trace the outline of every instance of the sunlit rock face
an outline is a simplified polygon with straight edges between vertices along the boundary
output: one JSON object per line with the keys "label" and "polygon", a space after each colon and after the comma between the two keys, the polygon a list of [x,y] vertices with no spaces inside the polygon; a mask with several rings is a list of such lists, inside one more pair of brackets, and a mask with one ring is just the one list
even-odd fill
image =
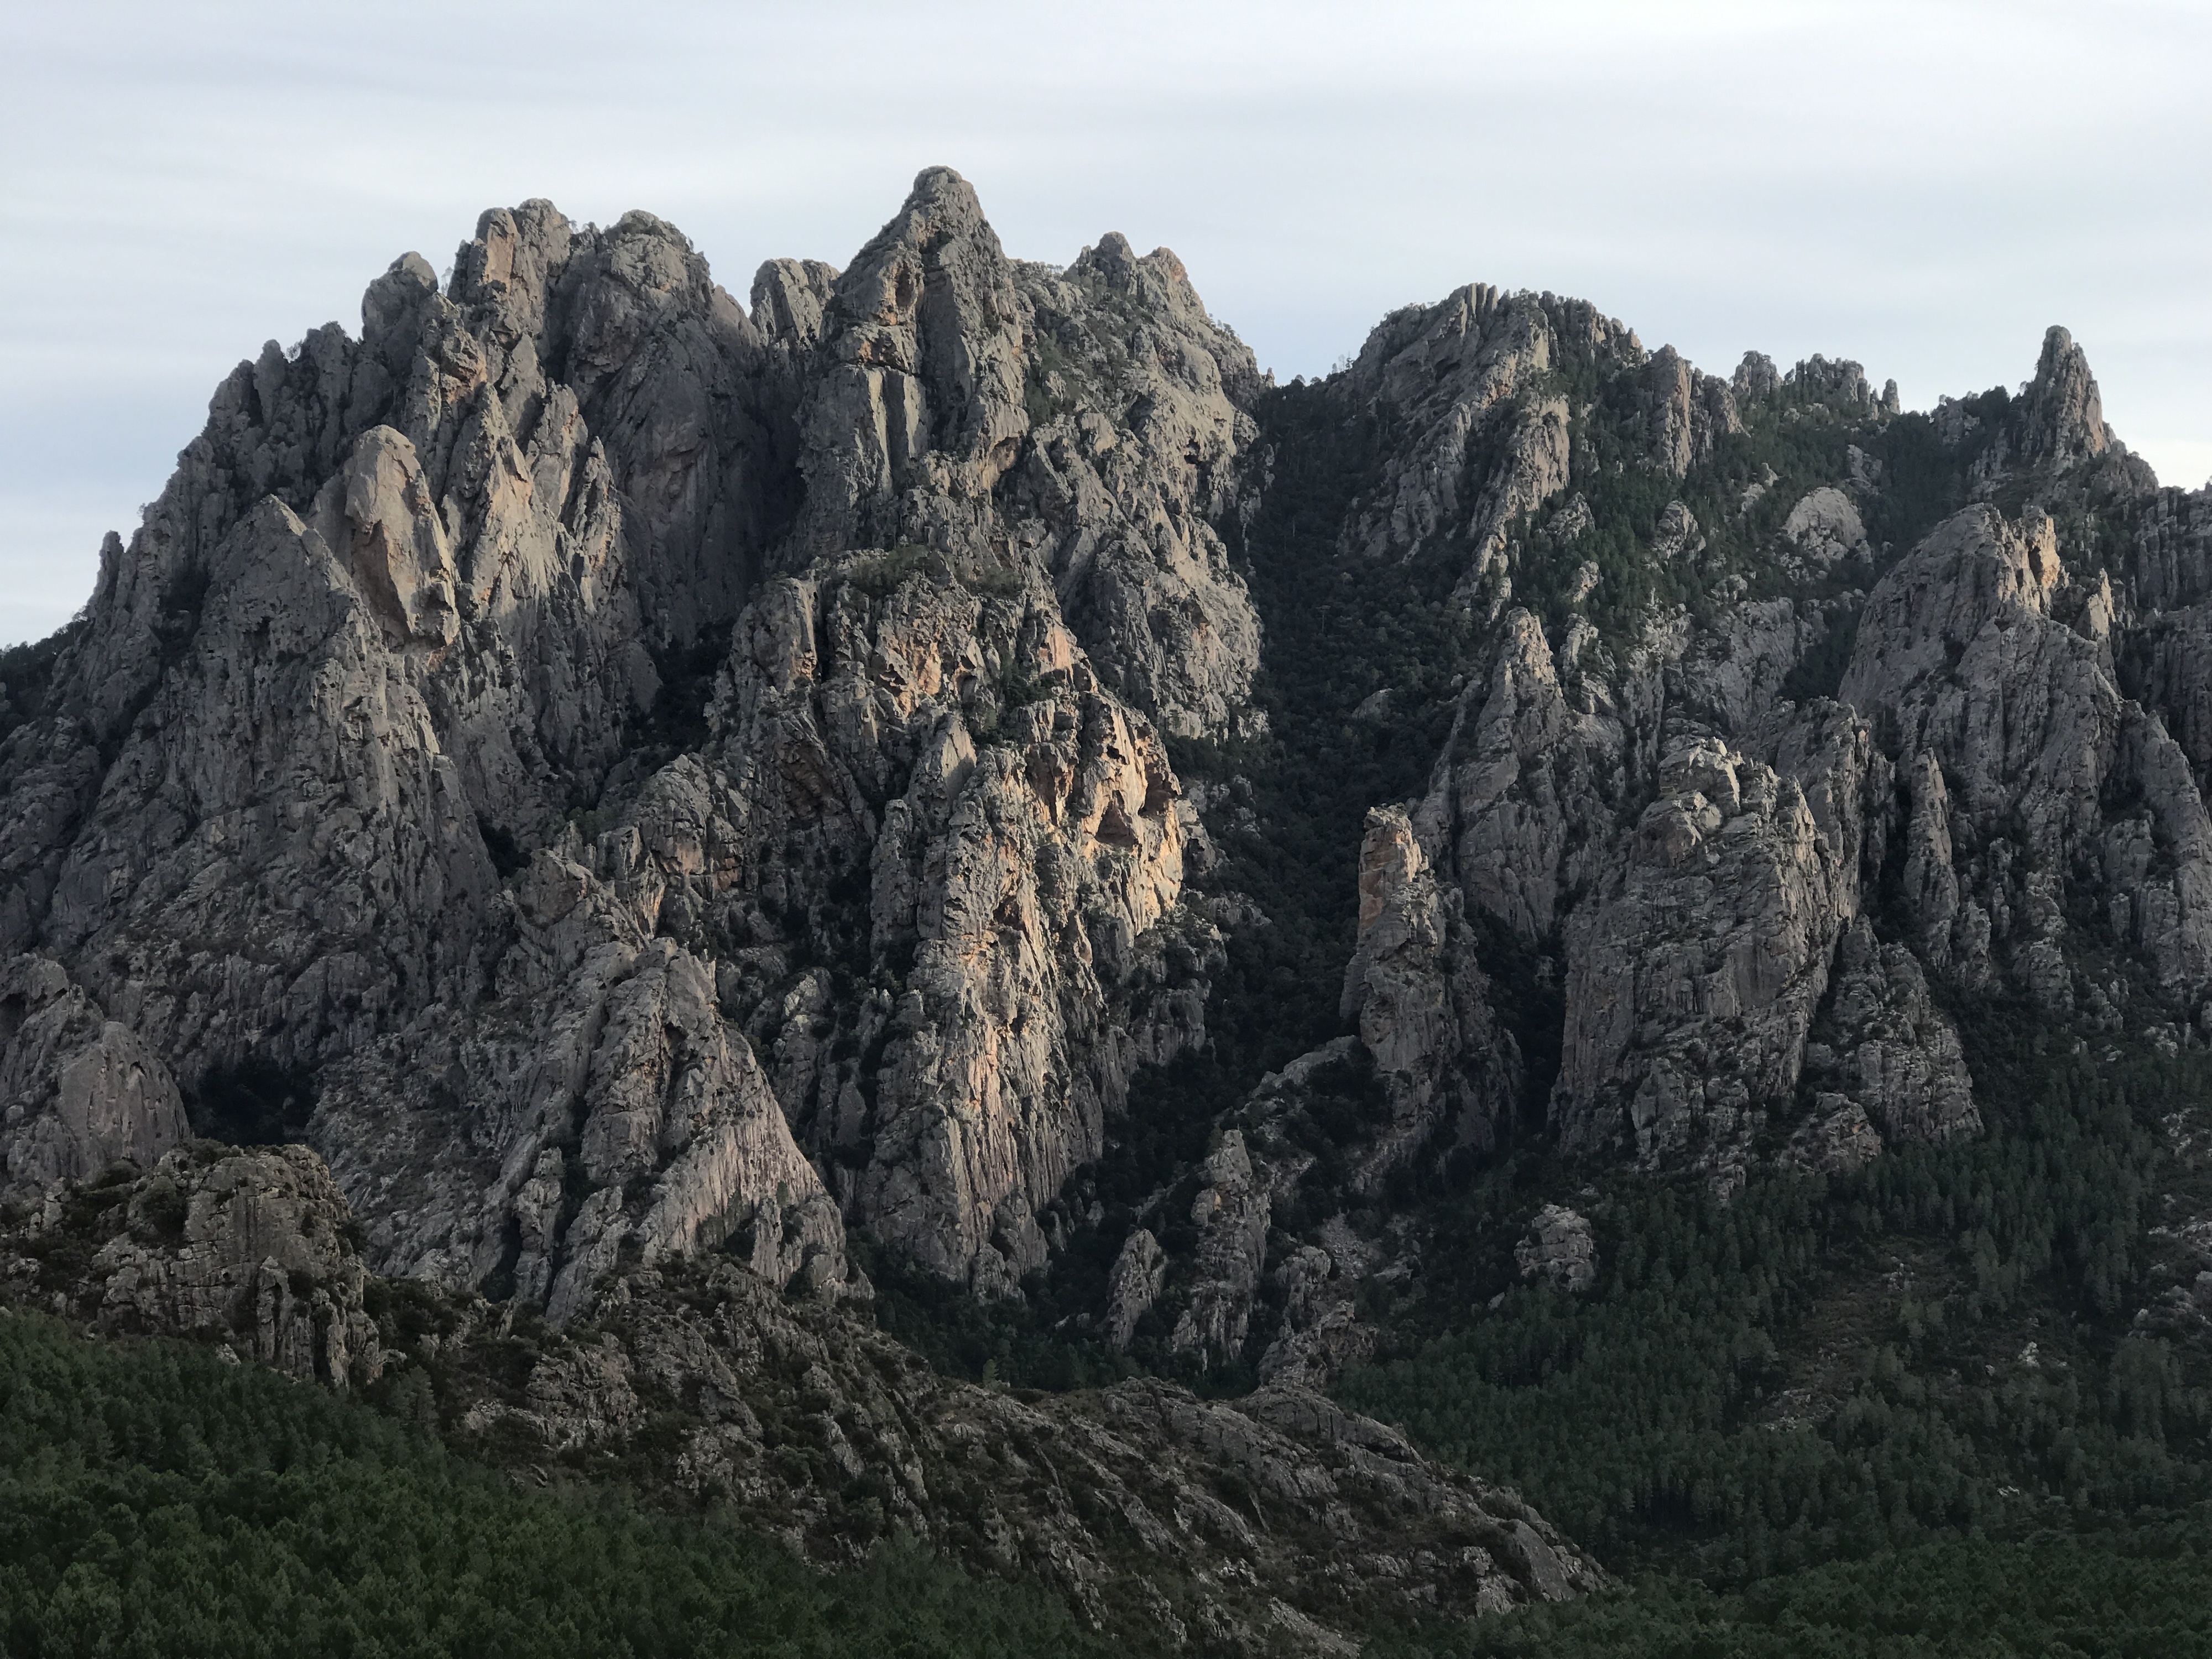
{"label": "sunlit rock face", "polygon": [[[849,264],[772,259],[736,301],[678,231],[646,213],[580,228],[541,201],[485,214],[443,285],[411,254],[369,286],[358,339],[333,326],[239,367],[131,544],[111,541],[88,617],[0,752],[6,1179],[22,1193],[161,1156],[198,1127],[306,1136],[359,1215],[371,1263],[578,1315],[627,1270],[719,1250],[799,1293],[863,1296],[848,1229],[984,1297],[1018,1297],[1097,1216],[1070,1193],[1108,1158],[1143,1071],[1203,1054],[1224,952],[1268,927],[1217,836],[1269,838],[1234,767],[1266,765],[1265,637],[1245,573],[1286,555],[1249,537],[1281,462],[1260,420],[1276,394],[1172,255],[1107,233],[1063,269],[1010,258],[959,174],[933,167]],[[1344,907],[1334,1036],[1252,1091],[1218,1143],[1116,1226],[1105,1327],[1224,1364],[1265,1310],[1318,1354],[1360,1347],[1333,1290],[1365,1267],[1315,1236],[1296,1273],[1279,1231],[1316,1167],[1289,1128],[1311,1087],[1367,1090],[1360,1131],[1328,1162],[1338,1202],[1534,1133],[1581,1158],[1700,1172],[1725,1191],[1767,1164],[1840,1168],[1981,1122],[1948,996],[2004,991],[2094,1023],[2148,995],[2188,1026],[2212,975],[2203,502],[2156,488],[2109,430],[2083,355],[2057,330],[2020,398],[1936,412],[1971,500],[1894,546],[1896,490],[1875,436],[1899,411],[1853,362],[1747,361],[1723,382],[1579,301],[1471,286],[1386,318],[1324,395],[1371,454],[1324,537],[1332,581],[1440,561],[1466,658],[1425,788],[1368,811]],[[1812,421],[1859,434],[1820,476],[1735,465],[1767,424]],[[2092,556],[2057,509],[2078,498],[2133,514]],[[1378,733],[1411,714],[1383,692],[1360,707]]]}
{"label": "sunlit rock face", "polygon": [[333,326],[238,368],[131,544],[111,542],[86,628],[6,754],[0,941],[22,964],[4,1063],[23,1079],[4,1134],[10,1182],[32,1187],[160,1152],[258,1090],[281,1094],[357,1207],[379,1265],[532,1297],[571,1316],[623,1263],[719,1246],[750,1249],[771,1278],[845,1285],[842,1224],[857,1218],[937,1270],[1002,1295],[1044,1263],[1039,1214],[1073,1167],[1095,1157],[1133,1072],[1203,1039],[1203,980],[1165,974],[1170,941],[1210,950],[1207,926],[1178,908],[1190,817],[1158,732],[1220,736],[1248,727],[1260,631],[1218,535],[1258,380],[1248,350],[1208,318],[1176,258],[1107,236],[1065,271],[1009,261],[959,175],[934,168],[848,269],[775,260],[756,278],[749,316],[676,229],[646,214],[580,228],[542,201],[485,214],[444,288],[410,254],[368,289],[359,339]]}

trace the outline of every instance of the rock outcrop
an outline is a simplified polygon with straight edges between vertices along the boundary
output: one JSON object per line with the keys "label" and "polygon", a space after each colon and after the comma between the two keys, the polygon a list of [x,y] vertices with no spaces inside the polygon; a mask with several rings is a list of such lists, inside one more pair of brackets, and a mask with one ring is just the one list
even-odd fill
{"label": "rock outcrop", "polygon": [[1858,905],[1856,860],[1820,826],[1797,779],[1709,740],[1672,751],[1661,767],[1659,797],[1641,816],[1619,872],[1572,917],[1566,932],[1566,1033],[1553,1109],[1565,1145],[1586,1151],[1620,1145],[1646,1166],[1705,1167],[1724,1183],[1735,1182],[1766,1103],[1786,1097],[1802,1066],[1804,1044],[1824,993],[1835,939]]}
{"label": "rock outcrop", "polygon": [[105,1018],[58,963],[46,958],[24,955],[0,968],[0,1101],[4,1101],[4,1165],[0,1165],[0,1196],[29,1196],[62,1182],[87,1180],[118,1161],[151,1162],[188,1134],[181,1099],[166,1067],[125,1025]]}
{"label": "rock outcrop", "polygon": [[1121,236],[1110,234],[1062,271],[1008,260],[968,183],[948,168],[926,170],[901,212],[827,289],[799,415],[807,489],[790,561],[869,546],[931,545],[990,569],[1047,569],[1070,623],[1118,694],[1180,735],[1227,730],[1247,703],[1260,646],[1256,618],[1211,521],[1227,506],[1234,460],[1255,429],[1230,396],[1260,384],[1249,349],[1210,319],[1175,255],[1164,249],[1139,259]]}
{"label": "rock outcrop", "polygon": [[141,1176],[125,1165],[0,1218],[0,1296],[46,1305],[100,1329],[179,1334],[336,1388],[367,1388],[460,1447],[530,1475],[536,1460],[557,1452],[583,1470],[630,1468],[647,1448],[678,1492],[706,1500],[830,1563],[854,1561],[895,1527],[980,1571],[1042,1579],[1094,1626],[1141,1639],[1239,1653],[1341,1654],[1367,1630],[1418,1613],[1474,1616],[1600,1589],[1604,1577],[1514,1495],[1425,1459],[1400,1434],[1297,1385],[1278,1384],[1230,1405],[1148,1379],[1095,1391],[1024,1398],[946,1379],[834,1304],[779,1296],[772,1279],[722,1254],[632,1269],[600,1303],[592,1332],[569,1336],[477,1297],[395,1293],[364,1270],[343,1200],[312,1153],[296,1147],[242,1152],[194,1142]]}
{"label": "rock outcrop", "polygon": [[1232,1358],[1242,1351],[1248,1335],[1254,1300],[1260,1285],[1266,1259],[1272,1199],[1265,1166],[1256,1175],[1241,1131],[1229,1129],[1206,1158],[1190,1218],[1200,1235],[1194,1261],[1196,1284],[1175,1326],[1170,1344],[1176,1352],[1208,1358]]}
{"label": "rock outcrop", "polygon": [[1391,1119],[1362,1152],[1358,1185],[1370,1191],[1388,1171],[1403,1165],[1449,1121],[1456,1144],[1492,1151],[1511,1115],[1521,1070],[1512,1038],[1500,1029],[1491,1011],[1489,983],[1480,965],[1477,943],[1460,915],[1460,894],[1441,890],[1405,810],[1390,806],[1370,811],[1361,854],[1358,944],[1346,975],[1340,1010],[1356,1027],[1391,1098]]}
{"label": "rock outcrop", "polygon": [[[1372,557],[1410,556],[1434,537],[1456,537],[1469,550],[1469,589],[1505,568],[1509,525],[1555,497],[1568,482],[1570,412],[1564,399],[1542,386],[1560,349],[1545,301],[1478,284],[1461,289],[1435,307],[1410,307],[1392,314],[1373,331],[1346,378],[1351,398],[1387,404],[1410,431],[1409,440],[1387,459],[1380,484],[1346,527],[1346,546]],[[1569,305],[1565,325],[1598,349],[1642,355],[1626,331],[1587,308]]]}
{"label": "rock outcrop", "polygon": [[1237,460],[1256,441],[1258,430],[1243,407],[1264,385],[1248,347],[1208,315],[1179,259],[1165,248],[1139,258],[1119,234],[1108,234],[1061,272],[1018,264],[1015,273],[1034,331],[1024,391],[1035,410],[1031,445],[1008,489],[1013,543],[1043,556],[1068,623],[1115,692],[1176,736],[1256,732],[1263,718],[1249,700],[1261,647],[1257,616],[1214,524],[1233,508]]}
{"label": "rock outcrop", "polygon": [[1468,687],[1420,818],[1447,847],[1444,865],[1468,900],[1532,945],[1553,934],[1565,899],[1586,890],[1596,878],[1607,850],[1601,830],[1626,794],[1634,756],[1608,685],[1568,664],[1565,675],[1536,617],[1517,608],[1503,619],[1497,664],[1486,684]]}
{"label": "rock outcrop", "polygon": [[[2212,590],[2191,497],[2150,498],[2136,553],[2117,571],[2075,575],[2060,555],[2056,520],[2032,504],[2016,521],[1975,506],[1940,524],[1863,597],[1737,597],[1697,618],[1655,607],[1625,637],[1590,625],[1596,569],[1565,591],[1577,612],[1546,629],[1531,611],[1506,608],[1495,629],[1487,678],[1469,684],[1407,846],[1429,854],[1389,865],[1398,890],[1492,918],[1564,980],[1565,1033],[1551,1123],[1568,1147],[1628,1152],[1645,1167],[1701,1169],[1725,1188],[1766,1157],[1846,1168],[1900,1140],[1938,1141],[1981,1127],[1958,1035],[1928,988],[1932,975],[1971,994],[2024,993],[2052,1012],[2116,1026],[2136,991],[2094,957],[2113,947],[2142,967],[2158,1001],[2193,1020],[2203,1000],[2206,740],[2198,610]],[[2059,331],[2001,433],[1984,434],[1980,477],[2012,466],[2120,510],[2145,496],[2140,479],[2116,464],[2081,354]],[[1848,583],[1878,558],[1862,507],[1887,489],[1881,464],[1853,444],[1847,476],[1802,492],[1783,520],[1774,570],[1791,582]],[[1784,418],[1809,401],[1877,425],[1891,411],[1856,365],[1810,359],[1783,378],[1754,355],[1738,373],[1729,402],[1780,398]],[[1650,394],[1648,465],[1668,473],[1699,465],[1698,380],[1664,353],[1624,375],[1622,396]],[[1660,513],[1650,546],[1655,564],[1695,565],[1705,541],[1680,501]],[[1838,659],[1838,701],[1792,710],[1784,688],[1816,647]],[[1589,528],[1579,496],[1540,531],[1556,560]],[[1364,939],[1347,978],[1346,1016],[1366,1008]]]}
{"label": "rock outcrop", "polygon": [[1523,1280],[1541,1279],[1571,1295],[1590,1289],[1597,1278],[1598,1259],[1594,1234],[1588,1218],[1570,1207],[1547,1204],[1536,1215],[1515,1251],[1515,1262]]}
{"label": "rock outcrop", "polygon": [[1645,394],[1655,460],[1662,470],[1679,478],[1686,476],[1692,467],[1711,455],[1721,439],[1744,429],[1729,383],[1705,375],[1693,368],[1668,345],[1652,356],[1644,370]]}
{"label": "rock outcrop", "polygon": [[2095,459],[2104,454],[2113,441],[2103,418],[2100,394],[2084,354],[2064,328],[2053,325],[2045,335],[2037,368],[2017,417],[2019,457],[2028,464],[2044,463],[2063,467]]}
{"label": "rock outcrop", "polygon": [[2052,520],[2032,510],[2017,524],[1977,507],[1946,522],[1877,586],[1869,600],[1840,696],[1864,711],[1898,752],[1933,757],[1915,803],[1916,884],[1934,908],[1918,924],[1950,941],[1936,947],[1969,979],[1984,976],[1991,957],[2021,988],[2053,1011],[2070,1011],[2087,998],[2069,964],[2069,897],[2096,895],[2112,932],[2147,964],[2162,992],[2195,1005],[2212,969],[2212,829],[2188,758],[2156,713],[2122,694],[2113,659],[2114,607],[2108,582],[2077,583],[2061,563]]}
{"label": "rock outcrop", "polygon": [[639,733],[660,685],[650,647],[732,613],[733,591],[672,592],[702,561],[725,570],[724,546],[701,552],[706,520],[677,499],[711,468],[706,432],[686,447],[641,400],[678,390],[726,414],[701,377],[734,395],[750,331],[676,233],[643,215],[586,234],[538,203],[485,217],[442,295],[420,258],[402,259],[364,297],[362,338],[323,329],[289,357],[272,345],[217,392],[208,425],[128,549],[111,541],[81,644],[55,667],[47,720],[18,732],[0,763],[12,810],[36,815],[4,854],[9,938],[63,963],[95,1006],[161,1060],[190,1099],[210,1100],[242,1069],[313,1077],[427,1017],[480,1004],[496,977],[501,870],[550,837],[565,811],[592,799]]}
{"label": "rock outcrop", "polygon": [[50,1308],[106,1331],[185,1335],[219,1343],[228,1354],[341,1389],[375,1382],[386,1363],[378,1328],[366,1305],[369,1277],[356,1250],[357,1231],[344,1200],[318,1158],[300,1146],[242,1151],[198,1140],[170,1150],[143,1176],[131,1163],[118,1161],[90,1182],[64,1184],[34,1203],[0,1237],[18,1247],[3,1283],[15,1295],[34,1295]]}
{"label": "rock outcrop", "polygon": [[1957,1031],[1933,1005],[1922,968],[1905,946],[1878,944],[1870,925],[1860,916],[1845,929],[1834,959],[1829,996],[1805,1051],[1803,1083],[1815,1093],[1810,1124],[1800,1133],[1827,1150],[1809,1160],[1820,1168],[1856,1167],[1892,1144],[1930,1144],[1980,1132],[1983,1127]]}
{"label": "rock outcrop", "polygon": [[[633,811],[634,830],[601,842],[615,885],[649,897],[653,926],[717,962],[717,996],[750,1034],[803,1144],[834,1176],[845,1209],[932,1267],[998,1295],[1045,1263],[1037,1222],[1071,1170],[1096,1158],[1137,1065],[1162,1062],[1202,1037],[1202,983],[1170,983],[1163,963],[1170,939],[1205,943],[1206,924],[1178,912],[1183,842],[1176,779],[1154,729],[1102,687],[1042,583],[933,576],[891,553],[772,583],[746,617],[710,717],[717,735],[701,753],[650,780]],[[866,985],[860,997],[836,994],[842,974]]]}
{"label": "rock outcrop", "polygon": [[1843,490],[1826,484],[1809,491],[1792,507],[1784,523],[1783,533],[1810,567],[1823,570],[1844,559],[1869,552],[1867,533],[1857,507]]}
{"label": "rock outcrop", "polygon": [[[1153,720],[1191,736],[1246,728],[1258,625],[1212,520],[1228,508],[1261,376],[1164,249],[1141,258],[1110,235],[1064,271],[1009,261],[959,175],[934,168],[850,268],[771,261],[741,308],[678,232],[647,214],[580,229],[541,201],[484,215],[444,291],[413,254],[370,286],[357,341],[334,325],[238,369],[132,543],[110,542],[86,629],[1,755],[0,950],[37,956],[70,987],[71,1030],[27,1011],[0,1063],[24,1079],[0,1143],[13,1182],[46,1183],[175,1143],[185,1104],[213,1122],[234,1078],[282,1074],[364,1222],[379,1266],[526,1296],[573,1316],[611,1268],[751,1234],[763,1261],[824,1287],[843,1284],[841,1213],[994,1294],[1043,1265],[1039,1216],[1099,1140],[1133,1070],[1199,1041],[1209,927],[1176,911],[1184,817]],[[842,959],[815,958],[816,927],[839,930]]]}
{"label": "rock outcrop", "polygon": [[1117,1256],[1109,1279],[1105,1326],[1109,1342],[1116,1350],[1127,1352],[1139,1323],[1158,1302],[1164,1284],[1167,1266],[1166,1256],[1156,1236],[1148,1228],[1138,1227],[1131,1232]]}

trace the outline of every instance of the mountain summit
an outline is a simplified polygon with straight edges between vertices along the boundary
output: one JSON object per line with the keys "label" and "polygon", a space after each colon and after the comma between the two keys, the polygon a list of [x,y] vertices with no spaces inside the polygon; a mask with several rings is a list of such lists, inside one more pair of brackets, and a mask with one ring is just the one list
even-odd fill
{"label": "mountain summit", "polygon": [[[1519,1307],[1613,1297],[1636,1194],[1761,1215],[1768,1192],[1836,1191],[2014,1133],[1997,1029],[2186,1060],[2212,1025],[2212,495],[2164,489],[2110,431],[2084,354],[2054,327],[2028,384],[1909,414],[1850,362],[1703,372],[1581,301],[1475,286],[1386,317],[1341,373],[1278,387],[1200,301],[1177,257],[1107,233],[1063,268],[1008,258],[965,179],[933,167],[849,265],[770,260],[738,304],[677,229],[644,212],[579,228],[543,200],[485,213],[444,287],[410,253],[368,288],[358,338],[333,324],[237,367],[130,543],[111,536],[84,618],[11,665],[0,713],[0,1152],[7,1199],[47,1229],[104,1179],[167,1182],[184,1231],[121,1231],[99,1283],[54,1282],[80,1314],[185,1330],[257,1285],[263,1358],[366,1388],[412,1352],[361,1285],[410,1281],[480,1322],[545,1321],[538,1370],[472,1409],[562,1445],[642,1435],[656,1388],[690,1425],[682,1457],[833,1538],[854,1498],[981,1561],[1046,1574],[1097,1620],[1189,1635],[1200,1603],[1232,1607],[1206,1640],[1325,1650],[1365,1619],[1563,1598],[1602,1577],[1530,1510],[1317,1392]],[[2163,1174],[2172,1201],[2100,1310],[2202,1347],[2212,1212]],[[897,1380],[905,1352],[981,1319],[1116,1388],[1024,1403],[965,1382]],[[952,1502],[977,1425],[1053,1464],[1091,1459],[1113,1516],[1067,1495]],[[284,1278],[231,1194],[322,1238]],[[775,1463],[772,1411],[823,1415],[817,1465]],[[1840,1409],[1808,1359],[1808,1422]],[[1376,1561],[1338,1583],[1328,1559],[1356,1545]],[[1209,1589],[1167,1588],[1186,1548]]]}

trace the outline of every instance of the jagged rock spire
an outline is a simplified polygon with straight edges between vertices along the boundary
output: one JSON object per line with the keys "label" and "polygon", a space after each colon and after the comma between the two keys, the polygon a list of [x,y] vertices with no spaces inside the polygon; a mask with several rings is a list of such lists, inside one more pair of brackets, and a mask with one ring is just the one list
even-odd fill
{"label": "jagged rock spire", "polygon": [[2045,334],[2035,375],[2023,395],[2017,428],[2020,459],[2029,462],[2050,462],[2063,466],[2100,457],[2112,446],[2112,437],[2104,421],[2099,388],[2084,354],[2064,327],[2053,325]]}

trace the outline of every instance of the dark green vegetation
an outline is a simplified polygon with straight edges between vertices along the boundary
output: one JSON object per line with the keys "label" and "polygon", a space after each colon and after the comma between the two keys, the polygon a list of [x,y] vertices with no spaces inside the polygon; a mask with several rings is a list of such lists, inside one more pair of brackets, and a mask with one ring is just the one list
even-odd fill
{"label": "dark green vegetation", "polygon": [[884,1544],[862,1569],[829,1577],[714,1518],[681,1522],[644,1513],[605,1488],[561,1485],[542,1492],[455,1459],[428,1440],[367,1407],[176,1344],[89,1341],[39,1316],[0,1312],[0,1650],[16,1659],[62,1656],[453,1655],[477,1659],[560,1653],[622,1656],[1077,1656],[1106,1651],[1045,1596],[967,1577],[904,1542]]}
{"label": "dark green vegetation", "polygon": [[263,1056],[250,1054],[235,1066],[214,1067],[185,1097],[186,1112],[197,1134],[205,1139],[240,1146],[274,1146],[301,1140],[316,1102],[313,1075],[308,1068],[281,1066]]}
{"label": "dark green vegetation", "polygon": [[2212,1513],[2203,1511],[2123,1538],[2045,1531],[2016,1544],[1952,1536],[1905,1550],[1768,1580],[1741,1593],[1718,1593],[1691,1582],[1649,1580],[1635,1591],[1376,1645],[1377,1658],[1574,1659],[2190,1659],[2212,1651]]}
{"label": "dark green vegetation", "polygon": [[[1616,1570],[1681,1573],[1625,1608],[1534,1621],[1530,1632],[1488,1635],[1472,1652],[2132,1652],[2212,1650],[2136,1645],[2187,1614],[2202,1644],[2203,1562],[2126,1572],[2173,1586],[2121,1619],[2088,1621],[2072,1648],[1950,1645],[1958,1620],[2038,1576],[2052,1528],[2094,1534],[2081,1547],[2124,1565],[2212,1544],[2212,1400],[2203,1387],[2206,1355],[2133,1330],[2131,1311],[2148,1299],[2148,1197],[2160,1176],[2156,1118],[2212,1109],[2212,1064],[2201,1056],[2070,1055],[2071,1039],[1999,1008],[1960,1019],[1991,1133],[1957,1146],[1896,1151],[1850,1180],[1757,1182],[1724,1207],[1689,1187],[1620,1185],[1599,1206],[1602,1276],[1584,1298],[1507,1284],[1500,1222],[1525,1213],[1565,1174],[1531,1158],[1486,1174],[1441,1223],[1423,1303],[1456,1310],[1502,1289],[1504,1300],[1485,1319],[1431,1314],[1431,1334],[1405,1356],[1346,1379],[1346,1402],[1406,1426],[1440,1454],[1508,1480]],[[1819,1645],[1800,1645],[1786,1615],[1833,1626]],[[1767,1631],[1730,1646],[1712,1632],[1742,1620]],[[1927,1647],[1882,1647],[1888,1637],[1918,1634]],[[1872,1564],[1894,1556],[1911,1565],[1899,1577]]]}
{"label": "dark green vegetation", "polygon": [[[940,1373],[976,1382],[1051,1391],[1106,1385],[1143,1370],[1135,1359],[1113,1350],[1103,1339],[1060,1322],[1096,1307],[1119,1243],[1103,1229],[1085,1229],[1048,1278],[1039,1274],[1026,1286],[1027,1302],[980,1304],[970,1293],[893,1253],[856,1241],[853,1252],[877,1291],[874,1311],[878,1327],[920,1352]],[[1089,1304],[1079,1304],[1079,1290],[1096,1286],[1098,1293]]]}
{"label": "dark green vegetation", "polygon": [[[1494,1313],[1472,1323],[1446,1316],[1415,1352],[1347,1379],[1347,1401],[1407,1426],[1444,1454],[1516,1483],[1556,1522],[1618,1565],[1674,1566],[1729,1582],[1915,1541],[1940,1528],[2001,1529],[2078,1510],[2124,1516],[2212,1499],[2212,1399],[2183,1382],[2179,1358],[2165,1343],[2130,1334],[2127,1316],[2140,1302],[2145,1185],[2155,1152],[2149,1120],[2182,1102],[2212,1106],[2212,1068],[2199,1056],[2098,1064],[2030,1046],[2010,1067],[1984,1050],[1976,1070],[1999,1120],[1986,1137],[1953,1147],[1904,1149],[1832,1185],[1802,1178],[1757,1182],[1724,1206],[1691,1186],[1620,1186],[1601,1212],[1601,1283],[1583,1298],[1515,1285]],[[1433,1263],[1427,1301],[1454,1308],[1504,1285],[1510,1263],[1481,1249],[1484,1219],[1531,1208],[1509,1191],[1510,1169],[1480,1181],[1437,1232],[1467,1250]]]}

